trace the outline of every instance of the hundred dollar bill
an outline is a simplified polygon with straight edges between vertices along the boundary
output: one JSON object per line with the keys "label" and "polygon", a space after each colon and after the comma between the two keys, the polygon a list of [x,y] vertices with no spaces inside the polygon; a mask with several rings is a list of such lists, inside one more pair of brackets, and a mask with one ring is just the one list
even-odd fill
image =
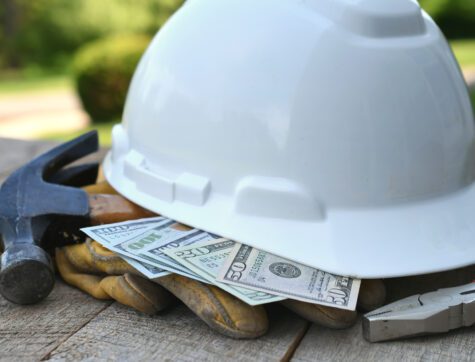
{"label": "hundred dollar bill", "polygon": [[[144,268],[147,270],[146,276],[151,279],[155,279],[161,276],[167,275],[171,272],[181,274],[194,279],[205,282],[207,282],[193,273],[187,273],[164,264],[156,260],[143,255],[138,248],[128,248],[128,246],[135,243],[147,245],[152,241],[149,236],[160,232],[166,240],[169,233],[170,227],[176,224],[175,221],[162,217],[159,218],[155,218],[127,221],[125,222],[81,229],[89,236],[103,245],[107,248],[121,255],[132,259],[138,262],[142,268],[141,273]],[[120,239],[119,229],[124,229],[124,237]]]}
{"label": "hundred dollar bill", "polygon": [[227,239],[219,238],[221,239],[211,239],[190,245],[173,249],[167,249],[163,250],[164,253],[208,281],[235,296],[250,305],[257,305],[279,301],[286,298],[274,295],[259,291],[232,285],[227,285],[216,280],[218,272],[223,263],[227,258],[236,243]]}
{"label": "hundred dollar bill", "polygon": [[149,263],[159,266],[164,269],[179,274],[207,283],[208,281],[186,267],[176,261],[163,252],[164,250],[173,249],[192,244],[205,240],[214,239],[218,237],[200,230],[194,229],[178,224],[172,220],[168,222],[151,229],[137,237],[121,244],[120,247],[124,250],[138,256]]}
{"label": "hundred dollar bill", "polygon": [[[135,220],[112,224],[85,228],[81,230],[86,234],[106,247],[122,256],[130,258],[138,262],[141,267],[141,272],[145,274],[148,278],[153,279],[170,273],[175,273],[207,283],[207,281],[194,273],[179,265],[172,259],[168,257],[172,262],[164,263],[155,256],[145,255],[143,252],[150,248],[161,247],[167,243],[172,243],[177,239],[191,232],[198,232],[197,230],[178,224],[175,221],[162,217]],[[148,269],[146,274],[144,269]],[[199,233],[204,234],[200,230]]]}
{"label": "hundred dollar bill", "polygon": [[120,257],[124,260],[130,265],[138,271],[144,276],[149,279],[154,279],[162,277],[170,274],[170,272],[164,270],[143,262],[138,261],[129,257],[122,255],[119,254],[119,258]]}
{"label": "hundred dollar bill", "polygon": [[108,244],[114,244],[119,241],[128,240],[135,237],[156,226],[168,220],[163,217],[153,217],[151,218],[147,218],[115,223],[111,224],[88,227],[80,229],[91,238],[99,242],[102,241]]}
{"label": "hundred dollar bill", "polygon": [[121,250],[115,246],[125,240],[129,240],[162,223],[166,222],[167,219],[160,217],[152,217],[154,218],[149,218],[97,226],[80,229],[84,232],[92,239],[98,242],[106,248],[115,252],[123,259],[146,277],[150,279],[158,278],[170,274],[169,272],[149,263],[136,259],[131,255],[121,253]]}
{"label": "hundred dollar bill", "polygon": [[288,260],[237,242],[218,274],[217,280],[227,284],[254,289],[306,302],[350,310],[355,310],[360,284],[360,280],[335,275]]}

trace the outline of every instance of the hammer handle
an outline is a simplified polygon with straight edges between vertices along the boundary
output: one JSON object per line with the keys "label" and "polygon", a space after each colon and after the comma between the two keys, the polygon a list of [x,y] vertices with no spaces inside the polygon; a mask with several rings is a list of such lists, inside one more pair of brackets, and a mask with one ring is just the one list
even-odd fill
{"label": "hammer handle", "polygon": [[158,215],[131,202],[120,195],[100,194],[88,194],[89,200],[90,213],[89,215],[90,221],[92,225],[96,225],[113,223],[137,219],[157,216]]}

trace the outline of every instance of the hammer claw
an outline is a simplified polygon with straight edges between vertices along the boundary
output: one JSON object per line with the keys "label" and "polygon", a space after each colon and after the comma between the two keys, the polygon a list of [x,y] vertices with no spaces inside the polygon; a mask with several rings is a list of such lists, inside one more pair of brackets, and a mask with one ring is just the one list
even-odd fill
{"label": "hammer claw", "polygon": [[54,174],[48,179],[46,181],[51,183],[75,187],[82,187],[88,185],[94,184],[97,178],[99,167],[99,163],[90,163],[66,168],[60,170]]}
{"label": "hammer claw", "polygon": [[44,178],[48,178],[63,167],[81,158],[98,150],[99,145],[97,131],[92,131],[54,148],[46,153],[41,155],[29,163],[27,166],[31,169],[41,170]]}

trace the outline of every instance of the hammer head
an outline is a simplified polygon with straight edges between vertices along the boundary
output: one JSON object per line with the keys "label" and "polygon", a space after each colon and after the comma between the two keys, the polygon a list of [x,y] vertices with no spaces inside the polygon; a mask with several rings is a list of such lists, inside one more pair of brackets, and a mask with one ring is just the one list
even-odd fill
{"label": "hammer head", "polygon": [[97,176],[98,164],[75,166],[63,169],[63,167],[85,156],[98,150],[98,139],[97,132],[93,131],[54,148],[13,172],[0,188],[0,230],[2,235],[4,250],[1,260],[0,281],[0,293],[7,299],[18,304],[30,304],[38,302],[47,296],[54,286],[54,271],[50,257],[39,245],[42,237],[52,218],[59,215],[64,216],[87,217],[89,211],[88,198],[86,192],[70,186],[79,186],[93,183]]}

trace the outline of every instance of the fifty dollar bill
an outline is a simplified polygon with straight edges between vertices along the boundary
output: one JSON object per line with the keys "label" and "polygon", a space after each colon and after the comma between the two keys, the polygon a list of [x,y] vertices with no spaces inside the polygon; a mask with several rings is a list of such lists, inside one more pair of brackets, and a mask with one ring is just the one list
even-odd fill
{"label": "fifty dollar bill", "polygon": [[360,280],[335,275],[288,260],[243,244],[236,243],[228,258],[218,274],[217,280],[227,284],[258,290],[277,295],[310,303],[319,304],[349,310],[355,310],[360,284]]}

